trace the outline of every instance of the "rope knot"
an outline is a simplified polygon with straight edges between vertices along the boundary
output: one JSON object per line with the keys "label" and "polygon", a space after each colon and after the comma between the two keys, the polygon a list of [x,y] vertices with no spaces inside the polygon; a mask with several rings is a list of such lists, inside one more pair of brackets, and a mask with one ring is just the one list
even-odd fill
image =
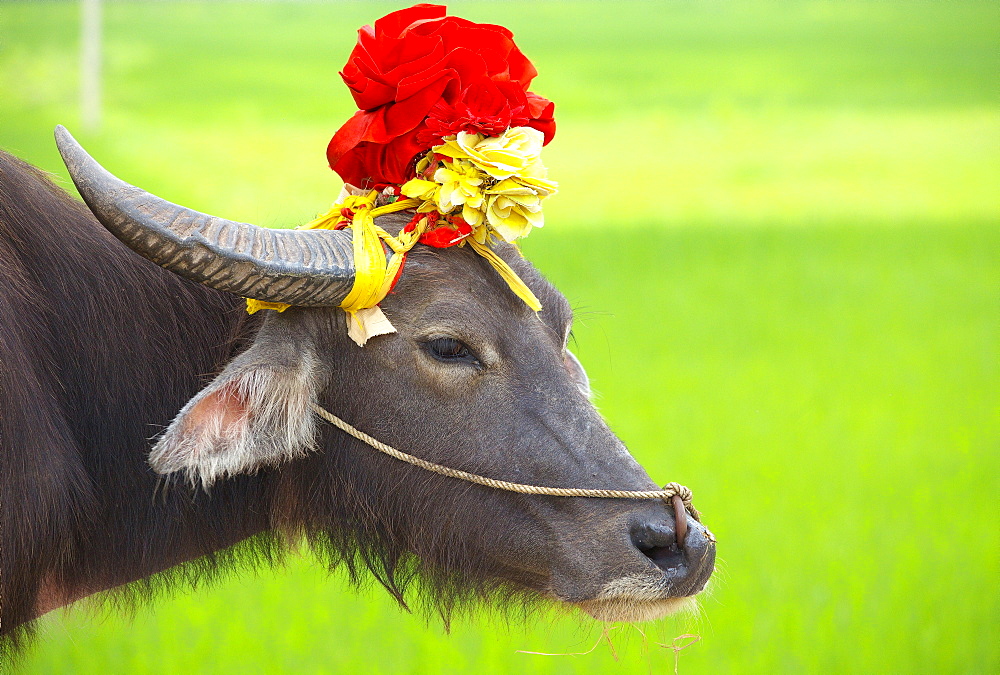
{"label": "rope knot", "polygon": [[673,496],[680,497],[686,510],[696,521],[700,522],[700,514],[697,509],[693,506],[693,492],[687,487],[675,482],[671,482],[663,485],[663,491],[668,494],[664,495],[663,500],[667,505],[671,505]]}

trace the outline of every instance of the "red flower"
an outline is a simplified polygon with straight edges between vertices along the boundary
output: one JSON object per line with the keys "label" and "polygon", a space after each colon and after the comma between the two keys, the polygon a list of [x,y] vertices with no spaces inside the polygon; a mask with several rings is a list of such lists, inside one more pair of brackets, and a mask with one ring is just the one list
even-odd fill
{"label": "red flower", "polygon": [[554,117],[554,103],[546,98],[537,95],[531,92],[526,92],[529,120],[525,126],[534,128],[542,132],[544,136],[543,145],[547,145],[551,141],[554,136],[556,128]]}
{"label": "red flower", "polygon": [[379,128],[371,129],[377,120],[364,111],[358,111],[334,136],[327,149],[327,155],[331,166],[345,182],[363,188],[372,188],[382,184],[394,185],[404,183],[412,176],[415,157],[426,152],[426,146],[418,144],[415,133],[404,134],[389,138],[388,142],[378,142],[369,139],[383,138]]}
{"label": "red flower", "polygon": [[467,223],[463,221],[455,223],[441,220],[439,225],[433,229],[427,231],[419,238],[419,243],[439,248],[445,248],[458,244],[472,233],[472,227]]}
{"label": "red flower", "polygon": [[498,136],[511,126],[523,126],[528,123],[526,94],[517,82],[494,82],[490,80],[481,80],[465,88],[455,105],[440,100],[428,113],[425,126],[418,134],[418,141],[430,147],[441,143],[442,138],[463,131],[491,136]]}
{"label": "red flower", "polygon": [[359,31],[359,40],[341,74],[360,109],[334,136],[327,149],[328,161],[346,182],[362,187],[378,183],[400,184],[412,177],[412,159],[439,142],[442,136],[464,130],[496,135],[510,126],[532,126],[544,132],[546,144],[554,134],[553,103],[526,90],[538,71],[514,44],[511,32],[502,26],[475,23],[446,14],[445,6],[421,4],[389,14]]}

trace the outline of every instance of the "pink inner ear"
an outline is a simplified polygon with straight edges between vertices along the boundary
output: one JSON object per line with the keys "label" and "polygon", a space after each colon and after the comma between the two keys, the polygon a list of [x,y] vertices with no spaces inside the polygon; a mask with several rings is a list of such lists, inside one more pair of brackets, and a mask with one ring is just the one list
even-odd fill
{"label": "pink inner ear", "polygon": [[246,399],[235,383],[229,383],[208,394],[192,407],[187,416],[185,425],[192,430],[206,427],[219,429],[224,434],[229,433],[238,425],[243,426],[250,414]]}

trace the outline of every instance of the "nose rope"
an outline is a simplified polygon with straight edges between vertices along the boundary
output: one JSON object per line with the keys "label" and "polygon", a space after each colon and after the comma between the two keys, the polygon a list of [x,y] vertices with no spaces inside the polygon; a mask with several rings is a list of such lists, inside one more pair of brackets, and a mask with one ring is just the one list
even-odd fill
{"label": "nose rope", "polygon": [[[692,503],[692,490],[676,482],[667,483],[662,490],[632,491],[605,489],[564,488],[539,486],[503,481],[448,467],[419,458],[394,448],[361,431],[320,406],[313,404],[312,409],[317,415],[339,429],[379,451],[394,458],[434,473],[497,489],[524,494],[569,497],[623,498],[628,499],[659,499],[678,512],[678,500],[684,508],[696,521],[700,522],[700,514]],[[677,518],[680,527],[687,528],[683,518]]]}

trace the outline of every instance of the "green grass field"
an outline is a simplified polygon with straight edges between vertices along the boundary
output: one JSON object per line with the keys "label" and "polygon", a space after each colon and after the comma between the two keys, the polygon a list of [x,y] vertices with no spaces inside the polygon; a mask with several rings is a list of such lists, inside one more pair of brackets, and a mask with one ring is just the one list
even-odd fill
{"label": "green grass field", "polygon": [[[510,627],[486,617],[460,621],[447,636],[439,623],[403,613],[377,588],[360,595],[305,560],[160,601],[131,620],[79,609],[47,618],[18,673],[673,673],[674,651],[660,646],[687,632],[702,639],[679,654],[679,673],[1000,673],[1000,581],[998,371],[1000,217],[1000,6],[994,3],[844,2],[688,3],[452,2],[455,14],[508,25],[541,72],[534,89],[556,101],[560,129],[545,158],[562,189],[524,249],[577,308],[576,349],[591,375],[603,413],[655,479],[688,484],[719,541],[720,568],[698,616],[683,616],[611,632],[618,661],[605,643],[586,655],[547,656],[517,652],[585,652],[599,640],[599,627],[555,615]],[[322,155],[329,137],[353,109],[338,74],[359,26],[398,6],[381,3],[109,3],[106,8],[105,118],[100,132],[79,131],[76,3],[0,3],[0,146],[64,177],[50,134],[55,123],[66,124],[99,160],[126,180],[201,210],[266,225],[291,226],[327,209],[340,187]]]}

